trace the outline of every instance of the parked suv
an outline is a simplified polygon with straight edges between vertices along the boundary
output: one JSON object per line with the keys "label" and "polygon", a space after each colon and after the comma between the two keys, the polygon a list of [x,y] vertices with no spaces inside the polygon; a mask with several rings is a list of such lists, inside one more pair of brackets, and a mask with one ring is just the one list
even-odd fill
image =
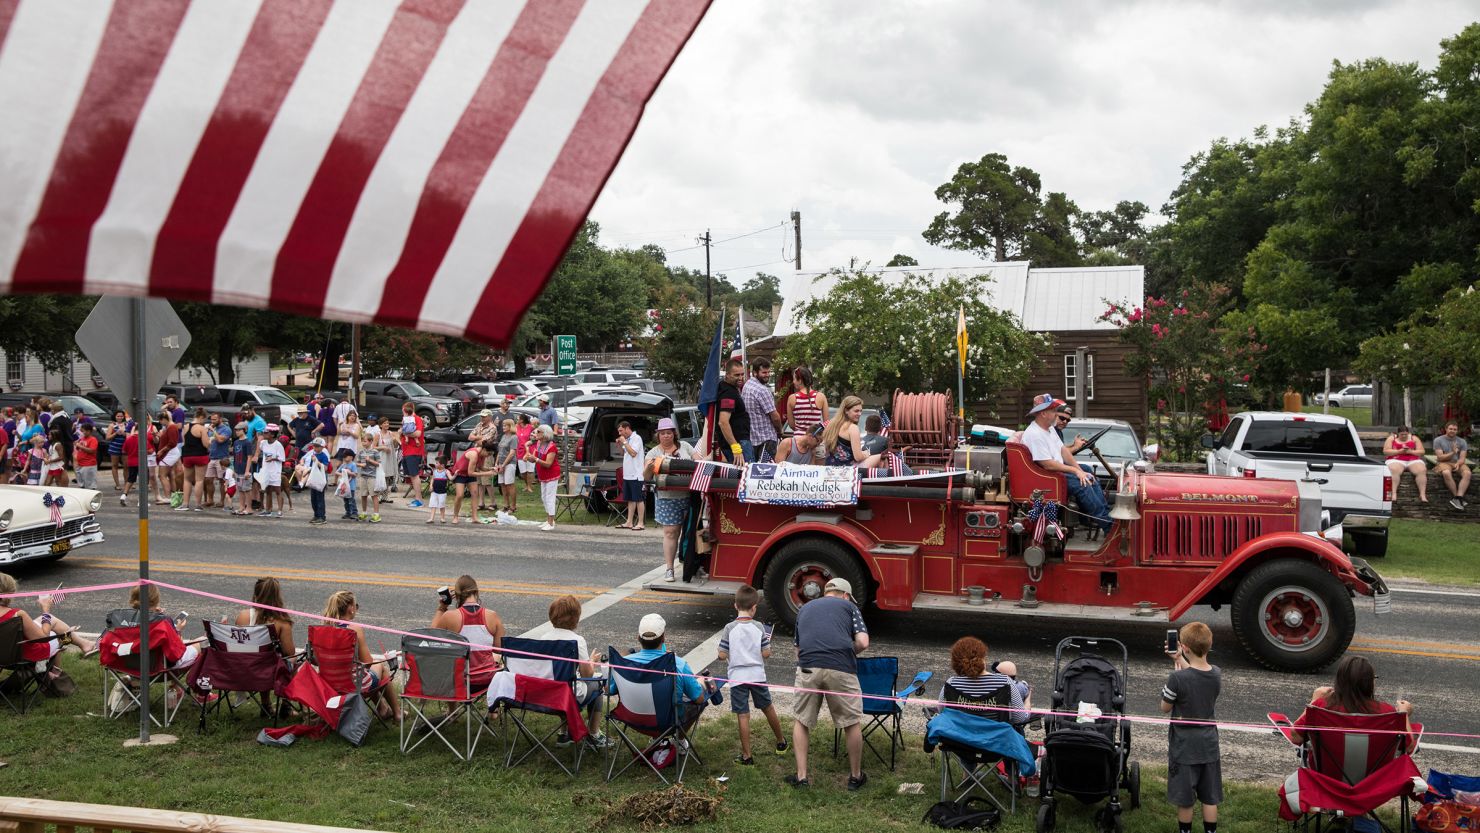
{"label": "parked suv", "polygon": [[593,511],[604,509],[603,491],[615,485],[617,472],[622,462],[618,445],[620,441],[617,425],[625,419],[642,439],[646,450],[655,444],[655,430],[660,419],[674,416],[673,402],[666,396],[640,390],[620,390],[612,389],[576,398],[571,401],[571,409],[582,408],[590,410],[582,435],[576,446],[575,461],[578,466],[596,469],[592,482],[593,496],[589,501],[589,508]]}
{"label": "parked suv", "polygon": [[363,416],[372,413],[389,415],[401,412],[403,404],[408,401],[413,402],[417,414],[430,424],[437,426],[451,425],[463,415],[462,404],[459,400],[448,397],[433,395],[418,383],[407,380],[381,379],[371,379],[360,382],[363,405],[358,406]]}
{"label": "parked suv", "polygon": [[239,412],[242,405],[251,404],[256,413],[269,423],[276,422],[284,426],[295,417],[298,404],[291,396],[272,386],[226,384],[218,386],[225,404]]}
{"label": "parked suv", "polygon": [[[1330,396],[1330,406],[1335,407],[1353,407],[1364,408],[1372,406],[1373,389],[1372,385],[1347,385],[1340,390],[1332,392]],[[1314,398],[1315,404],[1320,405],[1325,404],[1325,393],[1317,393]]]}

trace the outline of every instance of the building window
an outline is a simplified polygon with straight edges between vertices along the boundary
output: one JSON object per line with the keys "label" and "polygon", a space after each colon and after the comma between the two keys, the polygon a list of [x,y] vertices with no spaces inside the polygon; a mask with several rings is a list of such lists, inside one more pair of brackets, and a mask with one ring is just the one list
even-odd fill
{"label": "building window", "polygon": [[[1079,401],[1080,375],[1076,366],[1076,354],[1070,353],[1064,356],[1064,381],[1065,397],[1067,401]],[[1084,376],[1084,386],[1086,394],[1086,401],[1093,401],[1095,397],[1094,374],[1094,354],[1086,354],[1086,372]]]}
{"label": "building window", "polygon": [[26,356],[22,351],[14,354],[7,353],[6,366],[6,382],[19,382],[23,387],[25,380],[25,368]]}

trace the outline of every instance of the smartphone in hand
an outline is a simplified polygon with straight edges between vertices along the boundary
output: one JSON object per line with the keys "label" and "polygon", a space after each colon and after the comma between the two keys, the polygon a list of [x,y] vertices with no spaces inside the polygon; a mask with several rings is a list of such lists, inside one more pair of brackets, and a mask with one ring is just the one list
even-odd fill
{"label": "smartphone in hand", "polygon": [[1178,631],[1175,629],[1168,629],[1166,632],[1165,652],[1170,655],[1174,655],[1178,653],[1179,649]]}

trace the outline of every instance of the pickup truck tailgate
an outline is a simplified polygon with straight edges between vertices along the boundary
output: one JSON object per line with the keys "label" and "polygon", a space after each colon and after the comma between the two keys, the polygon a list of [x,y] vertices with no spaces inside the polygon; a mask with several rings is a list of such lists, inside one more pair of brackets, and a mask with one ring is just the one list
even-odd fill
{"label": "pickup truck tailgate", "polygon": [[1358,511],[1384,510],[1384,479],[1389,475],[1386,467],[1378,461],[1363,457],[1331,455],[1309,455],[1302,459],[1292,459],[1293,455],[1276,452],[1244,451],[1245,455],[1252,458],[1256,474],[1260,477],[1290,480],[1300,480],[1307,476],[1325,482],[1321,484],[1323,506],[1331,510]]}

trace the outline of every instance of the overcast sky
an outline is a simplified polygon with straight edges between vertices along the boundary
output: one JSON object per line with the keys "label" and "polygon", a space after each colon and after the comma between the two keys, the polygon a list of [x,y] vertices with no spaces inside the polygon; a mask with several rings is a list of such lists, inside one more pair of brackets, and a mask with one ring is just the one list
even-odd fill
{"label": "overcast sky", "polygon": [[1478,17],[1475,2],[1386,2],[1382,0],[1250,0],[1243,2],[1029,2],[1024,0],[901,2],[824,0],[717,0],[656,93],[628,149],[592,212],[608,245],[662,244],[675,264],[703,268],[703,249],[691,248],[707,227],[718,240],[769,227],[776,228],[713,247],[713,268],[740,284],[758,270],[780,275],[793,268],[788,215],[802,211],[803,267],[809,271],[847,264],[853,256],[880,266],[900,251],[932,267],[979,263],[972,255],[929,247],[919,234],[941,208],[932,193],[962,163],[995,151],[1042,174],[1044,190],[1065,191],[1083,210],[1107,209],[1121,199],[1139,199],[1157,211],[1179,180],[1181,164],[1216,137],[1247,137],[1258,124],[1283,125],[1319,94],[1333,59],[1349,62],[1375,56],[1433,67],[1441,41]]}

